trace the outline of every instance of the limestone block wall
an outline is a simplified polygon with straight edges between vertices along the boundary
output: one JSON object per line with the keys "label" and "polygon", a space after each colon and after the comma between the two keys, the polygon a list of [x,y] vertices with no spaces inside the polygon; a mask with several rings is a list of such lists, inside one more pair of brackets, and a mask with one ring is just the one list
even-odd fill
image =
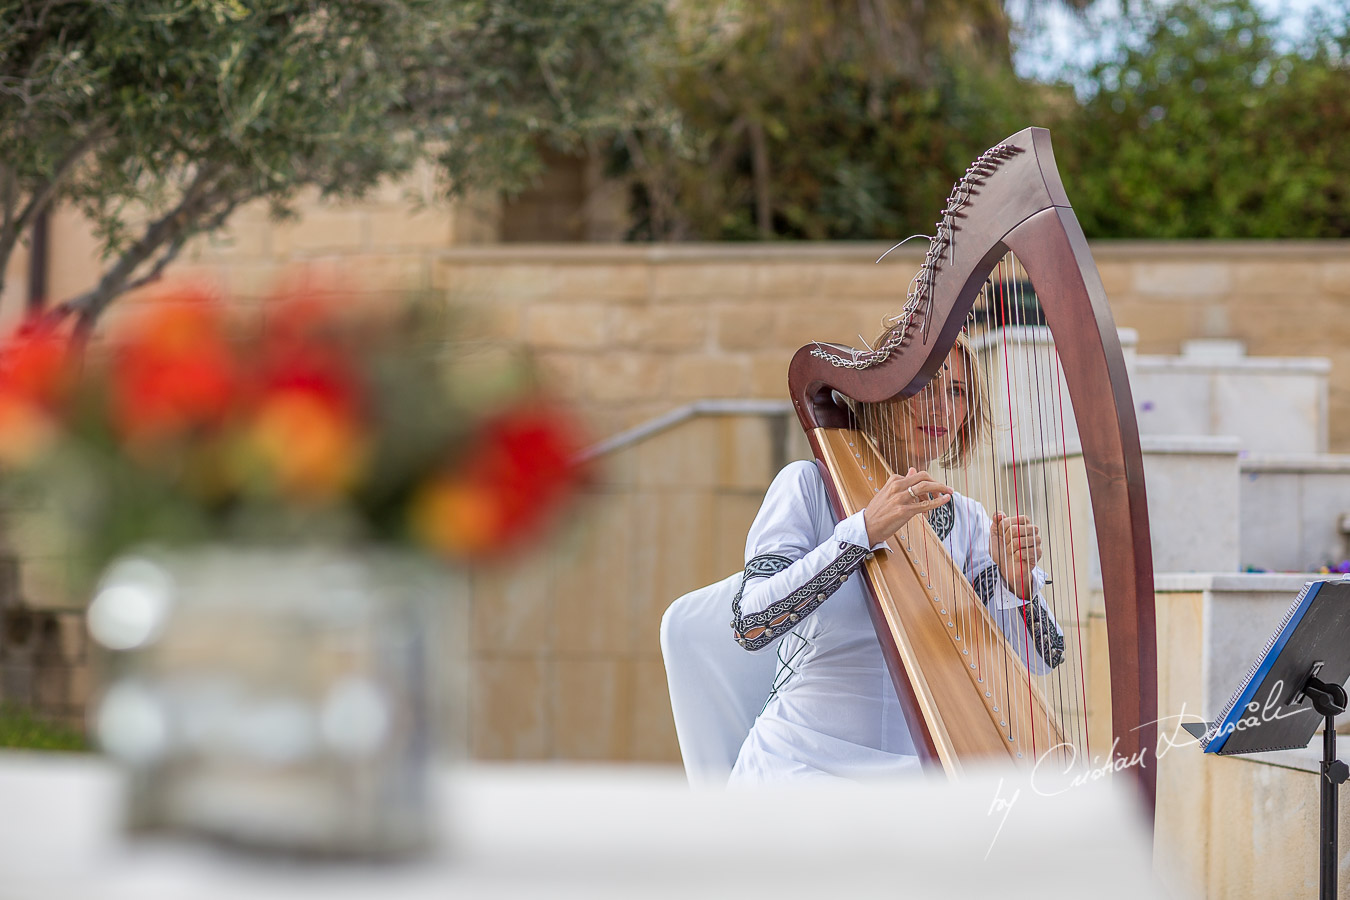
{"label": "limestone block wall", "polygon": [[1131,379],[1141,433],[1156,435],[1231,435],[1240,438],[1242,449],[1254,453],[1325,453],[1327,448],[1327,377],[1331,369],[1327,359],[1311,357],[1206,359],[1184,356],[1139,356]]}
{"label": "limestone block wall", "polygon": [[[550,371],[593,410],[602,433],[625,427],[690,397],[781,397],[790,353],[810,339],[871,340],[884,316],[895,312],[919,257],[898,251],[876,266],[878,247],[867,245],[792,245],[587,247],[514,247],[456,248],[441,254],[432,282],[453,298],[483,310],[483,335],[523,340],[538,350]],[[1245,341],[1249,355],[1320,356],[1332,360],[1328,393],[1330,449],[1350,448],[1350,358],[1341,340],[1350,333],[1350,286],[1341,283],[1345,243],[1173,244],[1116,242],[1093,245],[1118,325],[1136,330],[1141,354],[1177,353],[1183,341],[1199,336],[1231,337]],[[1280,283],[1273,272],[1298,272]]]}
{"label": "limestone block wall", "polygon": [[[435,200],[435,178],[430,171],[419,171],[404,180],[384,186],[359,203],[324,201],[311,191],[296,200],[297,217],[276,221],[263,203],[240,207],[222,230],[190,241],[168,271],[166,276],[207,281],[233,297],[246,300],[264,296],[284,273],[305,270],[333,276],[338,288],[355,291],[429,289],[435,251],[494,239],[499,232],[500,204],[495,197],[477,196],[452,204]],[[75,208],[57,207],[51,214],[48,284],[50,303],[71,299],[95,285],[107,264],[99,260],[99,246],[90,223]],[[22,245],[12,261],[4,292],[0,296],[0,324],[9,325],[21,315],[23,298],[27,296],[28,254]]]}
{"label": "limestone block wall", "polygon": [[[495,198],[479,197],[453,204],[434,202],[434,177],[423,171],[358,203],[338,204],[302,196],[297,219],[274,223],[261,205],[241,209],[224,231],[192,243],[170,270],[175,275],[209,279],[240,299],[262,296],[282,273],[301,267],[331,274],[341,289],[366,292],[434,289],[477,311],[477,336],[524,341],[537,349],[561,388],[587,402],[603,435],[689,399],[708,397],[783,397],[786,359],[807,340],[830,339],[852,342],[875,335],[884,316],[896,313],[922,254],[913,243],[874,263],[887,244],[496,244],[507,212]],[[1350,243],[1339,241],[1152,242],[1110,241],[1091,245],[1118,325],[1137,330],[1140,354],[1176,354],[1190,338],[1242,340],[1250,356],[1319,356],[1331,360],[1329,450],[1350,452]],[[53,214],[49,284],[54,300],[74,296],[95,282],[100,268],[90,228],[70,209]],[[25,293],[27,259],[17,255],[0,306],[0,319],[14,319]]]}
{"label": "limestone block wall", "polygon": [[1229,338],[1245,342],[1249,356],[1323,356],[1331,360],[1329,446],[1334,452],[1350,447],[1350,304],[1350,254],[1344,241],[1277,241],[1217,242],[1115,242],[1094,244],[1093,248],[1118,323],[1138,329],[1140,354],[1176,354],[1189,338]]}
{"label": "limestone block wall", "polygon": [[[408,200],[429,182],[389,187],[363,204],[333,205],[306,197],[299,220],[273,223],[262,208],[243,209],[224,233],[193,243],[170,273],[213,281],[244,303],[263,296],[282,274],[300,268],[326,275],[336,289],[365,294],[421,289],[441,292],[463,316],[456,353],[494,342],[520,342],[533,350],[549,387],[577,405],[597,441],[698,398],[784,398],[787,361],[808,340],[870,341],[886,316],[896,313],[921,254],[910,245],[874,264],[886,244],[488,245],[477,243],[499,233],[501,212],[494,202],[416,206]],[[672,759],[674,747],[656,653],[656,624],[661,608],[680,593],[735,570],[746,528],[781,455],[755,449],[755,428],[722,423],[687,425],[613,458],[616,472],[594,496],[590,532],[574,531],[570,550],[512,575],[484,576],[474,590],[475,716],[470,744],[481,756]],[[1174,354],[1186,340],[1200,337],[1241,339],[1250,355],[1321,356],[1329,359],[1329,449],[1350,452],[1350,244],[1343,242],[1098,242],[1092,246],[1118,325],[1137,331],[1140,354]],[[98,275],[96,248],[87,227],[69,210],[53,216],[51,275],[52,297],[66,298],[90,286]],[[83,602],[63,593],[61,554],[33,540],[23,553],[25,587],[55,608]],[[25,290],[23,259],[14,260],[0,317],[15,317]],[[685,467],[709,458],[754,472],[732,480]],[[643,481],[662,469],[683,474],[663,482]],[[623,461],[652,454],[660,458],[654,467]],[[135,309],[133,297],[113,309]]]}
{"label": "limestone block wall", "polygon": [[599,479],[573,523],[523,566],[475,574],[471,589],[468,751],[474,758],[623,760],[679,764],[679,758],[658,639],[660,616],[674,599],[741,569],[745,536],[771,478],[786,459],[805,455],[804,441],[788,432],[782,415],[697,418],[601,458]]}

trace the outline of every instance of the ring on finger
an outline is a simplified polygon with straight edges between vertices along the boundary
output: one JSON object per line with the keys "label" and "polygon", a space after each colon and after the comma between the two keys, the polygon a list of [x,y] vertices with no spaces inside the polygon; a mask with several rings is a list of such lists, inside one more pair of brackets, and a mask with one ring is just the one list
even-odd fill
{"label": "ring on finger", "polygon": [[916,501],[920,501],[920,499],[914,491],[913,487],[911,486],[907,488],[907,490],[911,497]]}

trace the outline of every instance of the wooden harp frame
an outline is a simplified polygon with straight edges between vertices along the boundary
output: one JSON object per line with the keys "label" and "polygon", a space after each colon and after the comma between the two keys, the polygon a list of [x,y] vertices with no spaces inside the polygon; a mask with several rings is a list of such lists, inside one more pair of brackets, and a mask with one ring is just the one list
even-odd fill
{"label": "wooden harp frame", "polygon": [[[1128,760],[1151,809],[1156,791],[1157,674],[1153,575],[1142,456],[1134,408],[1121,347],[1102,283],[1055,166],[1049,131],[1032,127],[1015,134],[980,157],[957,186],[939,227],[904,313],[886,346],[864,352],[844,345],[817,343],[800,348],[791,362],[788,381],[791,399],[821,468],[837,516],[846,515],[836,476],[830,472],[830,430],[850,428],[849,411],[834,400],[834,391],[866,404],[916,394],[938,373],[992,269],[1007,252],[1015,254],[1031,280],[1057,348],[1078,427],[1099,548],[1110,666],[1111,727],[1115,760]],[[924,698],[923,674],[910,672],[879,598],[878,566],[869,561],[864,570],[872,617],[916,748],[924,763],[954,768],[939,750],[931,697]]]}

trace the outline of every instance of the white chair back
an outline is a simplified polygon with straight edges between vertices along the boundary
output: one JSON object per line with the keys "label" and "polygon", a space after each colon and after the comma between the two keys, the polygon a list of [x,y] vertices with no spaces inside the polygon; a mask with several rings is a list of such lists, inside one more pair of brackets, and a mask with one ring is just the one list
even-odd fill
{"label": "white chair back", "polygon": [[695,786],[725,786],[742,745],[771,690],[777,666],[776,653],[768,648],[751,654],[736,644],[731,633],[732,600],[741,583],[741,572],[678,598],[667,610],[661,620],[660,639],[679,745],[688,780]]}

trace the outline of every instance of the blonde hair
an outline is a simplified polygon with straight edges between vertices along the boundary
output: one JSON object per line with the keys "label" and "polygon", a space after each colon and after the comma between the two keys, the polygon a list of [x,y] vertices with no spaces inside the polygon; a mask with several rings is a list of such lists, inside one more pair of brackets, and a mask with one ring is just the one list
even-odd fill
{"label": "blonde hair", "polygon": [[[963,421],[956,427],[952,442],[938,461],[945,469],[966,465],[973,450],[992,427],[992,421],[986,395],[986,382],[983,369],[967,336],[963,330],[958,336],[954,347],[960,351],[965,371],[966,415]],[[857,404],[857,412],[864,428],[878,447],[885,447],[892,436],[873,433],[878,427],[895,424],[897,412],[906,426],[912,422],[912,397],[869,404]],[[898,467],[899,460],[887,460],[893,468]]]}

